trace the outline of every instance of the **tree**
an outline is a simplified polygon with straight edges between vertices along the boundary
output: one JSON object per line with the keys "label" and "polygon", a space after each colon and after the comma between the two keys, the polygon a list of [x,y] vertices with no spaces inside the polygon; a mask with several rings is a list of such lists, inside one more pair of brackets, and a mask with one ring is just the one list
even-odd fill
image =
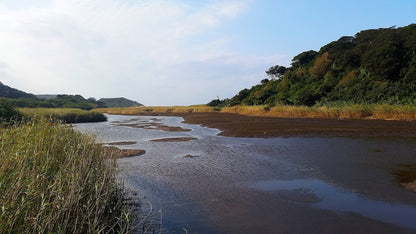
{"label": "tree", "polygon": [[276,65],[271,67],[266,71],[266,73],[267,75],[273,77],[277,78],[281,78],[283,76],[287,69],[286,67],[278,65]]}
{"label": "tree", "polygon": [[293,68],[296,68],[303,65],[307,65],[310,62],[315,59],[315,57],[319,53],[313,50],[309,50],[309,51],[304,52],[296,56],[292,59],[292,64],[291,64]]}
{"label": "tree", "polygon": [[268,79],[263,79],[262,81],[261,79],[261,84],[265,84],[271,81]]}

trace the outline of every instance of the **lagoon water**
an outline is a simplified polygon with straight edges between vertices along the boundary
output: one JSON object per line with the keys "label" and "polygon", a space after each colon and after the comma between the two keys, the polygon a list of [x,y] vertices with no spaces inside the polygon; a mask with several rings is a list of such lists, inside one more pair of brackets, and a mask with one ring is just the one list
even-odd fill
{"label": "lagoon water", "polygon": [[[108,122],[99,123],[75,124],[76,129],[96,135],[99,142],[137,142],[134,144],[117,146],[128,149],[145,149],[147,154],[135,157],[119,159],[120,172],[128,188],[136,191],[151,203],[156,223],[162,223],[164,233],[214,233],[416,233],[416,194],[399,186],[392,174],[392,170],[403,164],[416,164],[416,139],[387,137],[360,137],[352,138],[342,137],[320,138],[238,138],[217,136],[220,130],[182,123],[183,119],[179,117],[122,116],[108,115]],[[191,137],[197,140],[185,141],[154,142],[150,140],[157,139]],[[161,125],[183,128],[191,131],[164,131],[156,126]]]}

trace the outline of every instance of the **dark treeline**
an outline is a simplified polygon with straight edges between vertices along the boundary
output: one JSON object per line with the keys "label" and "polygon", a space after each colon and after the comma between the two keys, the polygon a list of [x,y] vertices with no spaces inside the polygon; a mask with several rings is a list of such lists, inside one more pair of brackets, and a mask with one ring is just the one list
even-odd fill
{"label": "dark treeline", "polygon": [[104,103],[97,101],[93,98],[86,99],[79,95],[57,95],[56,98],[50,99],[26,98],[9,99],[9,102],[18,107],[39,108],[37,107],[46,108],[77,108],[85,110],[90,110],[95,108],[99,108],[106,107]]}
{"label": "dark treeline", "polygon": [[361,31],[354,36],[345,36],[324,46],[318,51],[306,51],[294,57],[290,67],[276,65],[267,70],[268,79],[263,79],[261,83],[249,89],[244,89],[230,99],[211,101],[208,105],[213,106],[254,105],[274,105],[278,104],[293,105],[324,105],[342,103],[376,103],[399,104],[416,104],[416,23],[405,27],[398,28],[394,27]]}
{"label": "dark treeline", "polygon": [[12,105],[16,107],[24,107],[35,108],[39,107],[46,108],[77,108],[85,110],[90,110],[94,108],[99,108],[106,107],[105,103],[98,101],[93,98],[86,99],[79,95],[56,95],[56,97],[49,99],[40,99],[35,95],[7,86],[0,82],[0,98],[7,99],[8,104]]}

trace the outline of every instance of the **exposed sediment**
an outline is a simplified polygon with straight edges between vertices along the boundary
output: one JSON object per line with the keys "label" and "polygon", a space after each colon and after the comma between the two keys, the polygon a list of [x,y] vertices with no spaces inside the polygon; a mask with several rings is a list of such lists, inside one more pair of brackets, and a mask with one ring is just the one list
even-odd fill
{"label": "exposed sediment", "polygon": [[112,154],[113,154],[114,157],[119,158],[129,157],[138,156],[145,154],[146,152],[145,150],[137,149],[120,149],[116,147],[112,146],[105,146],[105,149]]}
{"label": "exposed sediment", "polygon": [[198,138],[190,137],[176,137],[172,138],[167,138],[153,139],[149,141],[156,142],[181,142],[194,140],[198,140]]}

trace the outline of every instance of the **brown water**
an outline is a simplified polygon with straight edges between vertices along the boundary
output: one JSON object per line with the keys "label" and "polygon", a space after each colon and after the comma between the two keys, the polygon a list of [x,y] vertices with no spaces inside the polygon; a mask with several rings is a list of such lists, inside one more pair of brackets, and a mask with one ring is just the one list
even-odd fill
{"label": "brown water", "polygon": [[[355,138],[238,138],[217,136],[219,130],[181,123],[182,117],[142,117],[109,115],[109,122],[75,125],[78,129],[96,134],[100,142],[138,142],[134,144],[117,146],[121,148],[134,148],[147,150],[143,156],[119,159],[119,165],[128,187],[137,191],[151,201],[155,216],[162,217],[161,222],[166,233],[185,233],[184,228],[191,233],[375,233],[416,233],[416,195],[398,185],[391,172],[401,164],[416,163],[416,140],[408,138],[363,137]],[[173,132],[139,127],[144,125],[153,126],[158,124],[192,130],[187,132]],[[173,142],[156,142],[151,140],[166,138],[184,138],[184,137],[197,138],[197,140]]]}

